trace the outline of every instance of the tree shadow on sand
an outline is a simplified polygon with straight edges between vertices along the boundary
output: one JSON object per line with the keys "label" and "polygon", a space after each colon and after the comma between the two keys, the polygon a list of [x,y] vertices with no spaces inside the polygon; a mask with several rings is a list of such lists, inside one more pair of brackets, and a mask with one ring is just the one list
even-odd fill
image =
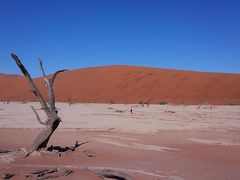
{"label": "tree shadow on sand", "polygon": [[74,146],[67,146],[63,147],[59,146],[54,146],[52,145],[46,149],[48,150],[46,151],[55,152],[61,153],[66,152],[71,152],[75,151],[78,147],[84,144],[89,143],[89,141],[87,141],[82,143],[78,143],[78,142],[77,140]]}

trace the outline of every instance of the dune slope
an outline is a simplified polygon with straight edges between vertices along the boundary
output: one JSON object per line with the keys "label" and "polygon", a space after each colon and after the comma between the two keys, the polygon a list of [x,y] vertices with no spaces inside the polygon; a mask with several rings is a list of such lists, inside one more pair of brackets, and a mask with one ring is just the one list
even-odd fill
{"label": "dune slope", "polygon": [[[155,103],[159,103],[164,101],[170,103],[183,104],[199,104],[202,100],[204,103],[215,104],[240,104],[240,74],[208,73],[164,69],[129,66],[105,66],[101,67],[87,68],[68,71],[60,74],[55,83],[55,92],[57,101],[86,102],[107,103],[111,102],[116,103],[137,103],[142,102]],[[36,99],[29,90],[29,88],[24,77],[17,75],[12,75],[0,74],[0,100],[19,101],[32,101]],[[35,78],[34,80],[45,96],[46,92],[43,83],[42,78]]]}

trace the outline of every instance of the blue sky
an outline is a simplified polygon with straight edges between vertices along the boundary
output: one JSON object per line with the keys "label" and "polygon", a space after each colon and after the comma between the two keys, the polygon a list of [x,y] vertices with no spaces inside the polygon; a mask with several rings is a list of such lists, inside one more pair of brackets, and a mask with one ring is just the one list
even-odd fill
{"label": "blue sky", "polygon": [[0,0],[0,73],[20,73],[10,56],[10,52],[14,52],[20,57],[22,61],[34,77],[42,75],[37,62],[38,57],[42,58],[47,72],[52,73],[59,69],[75,69],[87,67],[118,64],[116,65],[133,65],[199,71],[236,73],[240,73],[240,1],[224,0],[226,1],[215,0],[121,0],[19,0]]}

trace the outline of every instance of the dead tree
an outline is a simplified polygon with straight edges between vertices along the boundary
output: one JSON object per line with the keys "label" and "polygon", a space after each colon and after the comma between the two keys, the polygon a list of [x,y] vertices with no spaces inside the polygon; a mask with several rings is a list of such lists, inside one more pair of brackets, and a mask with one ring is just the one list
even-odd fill
{"label": "dead tree", "polygon": [[53,89],[53,85],[57,75],[62,72],[67,71],[65,70],[61,70],[54,73],[50,78],[46,77],[42,64],[42,62],[40,59],[40,66],[43,73],[43,75],[44,81],[48,91],[48,103],[45,101],[39,90],[33,81],[30,75],[18,57],[18,56],[12,53],[11,56],[15,61],[17,65],[20,69],[25,77],[32,91],[37,99],[37,100],[41,105],[41,109],[45,112],[47,116],[47,120],[45,122],[41,121],[35,109],[32,106],[32,109],[36,116],[39,123],[45,126],[45,128],[37,137],[34,141],[32,147],[32,149],[30,153],[35,150],[39,150],[43,148],[46,148],[48,142],[51,136],[58,126],[61,121],[60,117],[57,114],[58,112],[55,106],[55,98]]}

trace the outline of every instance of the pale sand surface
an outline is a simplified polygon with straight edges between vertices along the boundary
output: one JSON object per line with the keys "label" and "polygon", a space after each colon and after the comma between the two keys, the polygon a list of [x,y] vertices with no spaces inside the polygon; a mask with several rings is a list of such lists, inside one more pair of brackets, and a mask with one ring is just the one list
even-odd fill
{"label": "pale sand surface", "polygon": [[[185,106],[181,105],[151,105],[148,107],[144,107],[137,105],[107,104],[74,104],[70,106],[66,103],[57,103],[56,105],[59,110],[59,115],[63,121],[59,127],[61,130],[66,129],[97,130],[109,130],[121,132],[150,133],[154,133],[163,130],[202,130],[225,131],[240,129],[240,106],[203,106],[199,109],[196,108],[199,106],[189,105]],[[41,128],[30,106],[34,106],[36,109],[40,108],[39,103],[28,103],[24,104],[17,102],[12,102],[9,104],[0,103],[0,128]],[[45,120],[44,112],[40,109],[39,113],[43,120]],[[133,113],[129,112],[132,107]],[[119,110],[123,112],[116,112]]]}
{"label": "pale sand surface", "polygon": [[[50,168],[59,167],[73,169],[74,173],[66,177],[56,178],[59,179],[102,179],[93,172],[106,168],[118,170],[122,171],[130,175],[135,179],[144,180],[149,179],[157,180],[161,179],[178,180],[238,180],[240,177],[240,135],[240,106],[203,106],[198,110],[197,106],[169,105],[151,105],[148,107],[144,107],[133,105],[108,104],[74,104],[70,106],[65,103],[56,103],[59,110],[59,115],[63,121],[50,140],[49,145],[70,146],[74,144],[77,139],[80,142],[90,141],[79,147],[75,152],[63,154],[61,157],[55,155],[43,154],[39,156],[32,156],[28,158],[23,158],[23,153],[14,153],[0,154],[0,170],[1,174],[7,172],[27,172],[36,170],[42,168]],[[29,149],[33,140],[39,133],[43,127],[38,123],[29,105],[39,108],[38,103],[28,103],[24,104],[11,102],[10,104],[6,104],[0,103],[0,147],[5,148],[25,147]],[[90,150],[97,158],[92,158],[88,157],[84,154],[83,150]],[[11,179],[25,179],[20,175]],[[132,105],[133,110],[132,115],[129,111]],[[39,112],[44,119],[44,113],[40,111]]]}

